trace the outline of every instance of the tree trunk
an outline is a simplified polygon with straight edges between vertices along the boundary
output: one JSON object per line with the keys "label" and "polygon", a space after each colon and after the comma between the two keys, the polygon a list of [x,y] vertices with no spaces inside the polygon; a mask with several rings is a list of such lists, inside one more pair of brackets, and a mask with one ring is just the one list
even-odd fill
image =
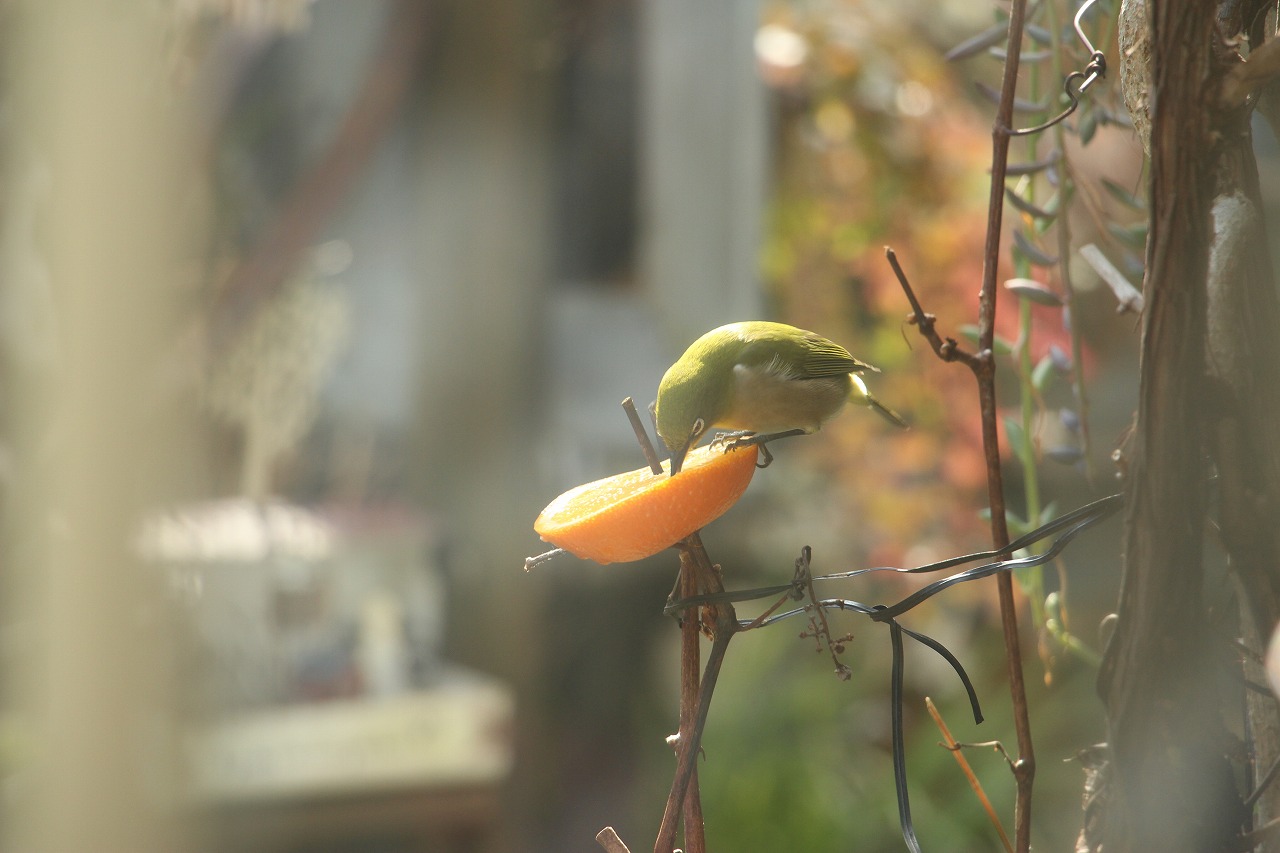
{"label": "tree trunk", "polygon": [[1138,419],[1128,457],[1125,565],[1117,629],[1109,646],[1098,686],[1109,711],[1111,794],[1103,829],[1106,851],[1203,851],[1231,849],[1247,818],[1228,763],[1224,697],[1240,696],[1241,682],[1223,663],[1225,645],[1206,623],[1203,552],[1212,472],[1204,458],[1213,448],[1222,480],[1223,534],[1239,579],[1257,602],[1253,620],[1274,622],[1275,524],[1251,525],[1265,504],[1248,513],[1227,503],[1270,493],[1271,469],[1249,456],[1272,449],[1253,428],[1262,423],[1235,394],[1264,393],[1267,413],[1277,404],[1274,388],[1259,389],[1250,368],[1258,354],[1241,349],[1255,339],[1238,324],[1259,330],[1258,343],[1274,351],[1276,307],[1258,221],[1239,234],[1225,214],[1239,206],[1214,200],[1257,197],[1245,110],[1225,111],[1220,104],[1226,45],[1213,3],[1150,3],[1151,228],[1148,246]]}

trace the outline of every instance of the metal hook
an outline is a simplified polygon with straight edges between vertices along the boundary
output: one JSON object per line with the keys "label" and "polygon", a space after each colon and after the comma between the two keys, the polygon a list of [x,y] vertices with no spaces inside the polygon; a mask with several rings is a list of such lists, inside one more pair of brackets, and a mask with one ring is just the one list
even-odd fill
{"label": "metal hook", "polygon": [[1086,0],[1079,8],[1073,20],[1073,27],[1078,38],[1090,54],[1090,61],[1084,70],[1088,75],[1077,92],[1081,94],[1098,79],[1105,77],[1105,55],[1094,47],[1081,26],[1081,21],[1084,15],[1094,4],[1097,0]]}
{"label": "metal hook", "polygon": [[[1009,131],[1010,136],[1022,136],[1037,133],[1052,127],[1066,119],[1078,108],[1080,100],[1086,89],[1099,79],[1104,78],[1106,68],[1105,55],[1100,52],[1095,52],[1084,70],[1073,72],[1067,76],[1064,82],[1064,92],[1070,102],[1069,106],[1056,116],[1037,126]],[[1072,83],[1077,80],[1081,80],[1080,87],[1073,92]]]}
{"label": "metal hook", "polygon": [[1081,21],[1084,15],[1092,6],[1096,0],[1087,0],[1079,8],[1073,20],[1073,26],[1077,36],[1091,54],[1097,53],[1091,42],[1083,30],[1081,25]]}
{"label": "metal hook", "polygon": [[[1079,98],[1098,80],[1106,77],[1106,58],[1103,52],[1096,50],[1082,29],[1081,22],[1083,16],[1094,4],[1097,0],[1085,0],[1074,17],[1073,26],[1078,38],[1090,53],[1090,59],[1083,70],[1073,72],[1067,76],[1064,82],[1064,91],[1070,102],[1069,106],[1055,117],[1037,126],[1009,131],[1010,136],[1022,136],[1037,133],[1052,127],[1069,117],[1079,107]],[[1073,91],[1072,85],[1075,80],[1081,80],[1079,87]]]}

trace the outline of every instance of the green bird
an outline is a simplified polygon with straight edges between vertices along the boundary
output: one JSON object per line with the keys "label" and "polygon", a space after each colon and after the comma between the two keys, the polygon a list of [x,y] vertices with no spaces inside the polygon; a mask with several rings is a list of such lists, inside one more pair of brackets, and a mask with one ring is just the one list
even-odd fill
{"label": "green bird", "polygon": [[901,429],[907,422],[872,396],[859,374],[880,370],[853,357],[846,349],[815,333],[777,322],[753,321],[727,324],[704,334],[668,369],[660,383],[654,414],[658,434],[672,454],[672,473],[678,472],[688,451],[713,427],[767,438],[812,433],[850,401],[869,406]]}

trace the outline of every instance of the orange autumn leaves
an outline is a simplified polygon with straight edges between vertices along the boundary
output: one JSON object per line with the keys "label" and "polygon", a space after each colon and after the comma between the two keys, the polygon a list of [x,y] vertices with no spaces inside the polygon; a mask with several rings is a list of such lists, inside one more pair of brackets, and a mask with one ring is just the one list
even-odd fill
{"label": "orange autumn leaves", "polygon": [[758,452],[754,446],[729,451],[720,446],[709,446],[690,451],[679,474],[669,477],[667,462],[662,474],[653,474],[649,467],[619,474],[573,488],[552,501],[537,518],[533,528],[544,540],[579,557],[603,564],[638,560],[664,550],[722,515],[740,498],[754,474]]}

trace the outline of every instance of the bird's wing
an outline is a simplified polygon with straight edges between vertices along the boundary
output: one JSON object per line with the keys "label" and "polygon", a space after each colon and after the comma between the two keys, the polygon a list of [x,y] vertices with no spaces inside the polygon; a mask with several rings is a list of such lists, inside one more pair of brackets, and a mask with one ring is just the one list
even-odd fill
{"label": "bird's wing", "polygon": [[850,373],[879,372],[877,368],[855,358],[844,348],[821,336],[808,331],[803,337],[789,338],[757,339],[749,342],[739,357],[739,363],[749,366],[760,367],[784,374],[793,379],[814,379],[843,376]]}

